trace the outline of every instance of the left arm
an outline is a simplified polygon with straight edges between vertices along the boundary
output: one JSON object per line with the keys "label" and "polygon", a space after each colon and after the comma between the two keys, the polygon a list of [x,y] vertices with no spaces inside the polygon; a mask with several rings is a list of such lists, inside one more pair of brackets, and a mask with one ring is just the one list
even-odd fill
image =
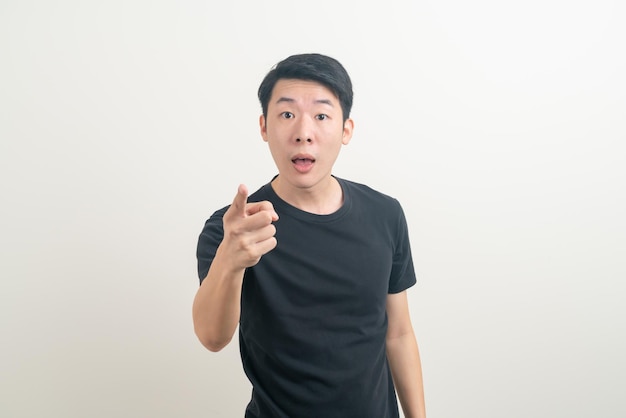
{"label": "left arm", "polygon": [[406,291],[395,294],[388,294],[387,302],[388,329],[386,339],[387,356],[402,409],[406,418],[426,418],[421,363],[418,347],[411,322]]}

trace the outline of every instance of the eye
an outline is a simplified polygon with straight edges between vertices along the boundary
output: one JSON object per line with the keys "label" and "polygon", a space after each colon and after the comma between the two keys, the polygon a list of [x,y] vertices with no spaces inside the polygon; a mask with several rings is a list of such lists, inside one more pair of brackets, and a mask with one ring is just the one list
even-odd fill
{"label": "eye", "polygon": [[281,115],[284,119],[290,119],[294,117],[293,113],[286,111],[284,112],[282,112]]}
{"label": "eye", "polygon": [[316,116],[316,119],[319,120],[326,120],[328,117],[328,115],[324,114],[320,114]]}

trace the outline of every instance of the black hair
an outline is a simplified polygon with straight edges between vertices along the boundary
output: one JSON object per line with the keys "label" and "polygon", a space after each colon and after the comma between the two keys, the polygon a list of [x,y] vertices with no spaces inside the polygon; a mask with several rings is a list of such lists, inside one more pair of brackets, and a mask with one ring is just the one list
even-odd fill
{"label": "black hair", "polygon": [[332,91],[339,100],[342,110],[344,122],[349,118],[353,100],[353,93],[351,80],[345,68],[336,59],[317,53],[291,55],[277,64],[270,70],[263,80],[259,88],[258,93],[264,116],[267,117],[268,104],[275,84],[281,79],[294,79],[318,82]]}

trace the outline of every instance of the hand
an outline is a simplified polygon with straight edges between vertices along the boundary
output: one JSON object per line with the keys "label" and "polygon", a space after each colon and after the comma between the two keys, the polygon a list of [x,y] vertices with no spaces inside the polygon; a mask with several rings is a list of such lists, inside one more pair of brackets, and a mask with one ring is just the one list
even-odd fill
{"label": "hand", "polygon": [[244,269],[257,264],[262,256],[276,247],[277,243],[275,236],[276,229],[272,222],[277,221],[278,217],[271,202],[267,201],[247,203],[248,189],[242,184],[239,188],[231,206],[223,216],[224,238],[220,246],[228,253],[235,269]]}

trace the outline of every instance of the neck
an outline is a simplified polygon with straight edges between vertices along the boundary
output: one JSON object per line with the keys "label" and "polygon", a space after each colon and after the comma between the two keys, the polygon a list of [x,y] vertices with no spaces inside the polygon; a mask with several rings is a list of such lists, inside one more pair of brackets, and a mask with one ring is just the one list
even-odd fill
{"label": "neck", "polygon": [[282,181],[279,175],[271,183],[273,189],[279,197],[291,205],[303,211],[319,215],[327,215],[335,212],[343,205],[343,192],[338,182],[334,177],[330,176],[325,180],[311,187],[304,188],[288,184]]}

